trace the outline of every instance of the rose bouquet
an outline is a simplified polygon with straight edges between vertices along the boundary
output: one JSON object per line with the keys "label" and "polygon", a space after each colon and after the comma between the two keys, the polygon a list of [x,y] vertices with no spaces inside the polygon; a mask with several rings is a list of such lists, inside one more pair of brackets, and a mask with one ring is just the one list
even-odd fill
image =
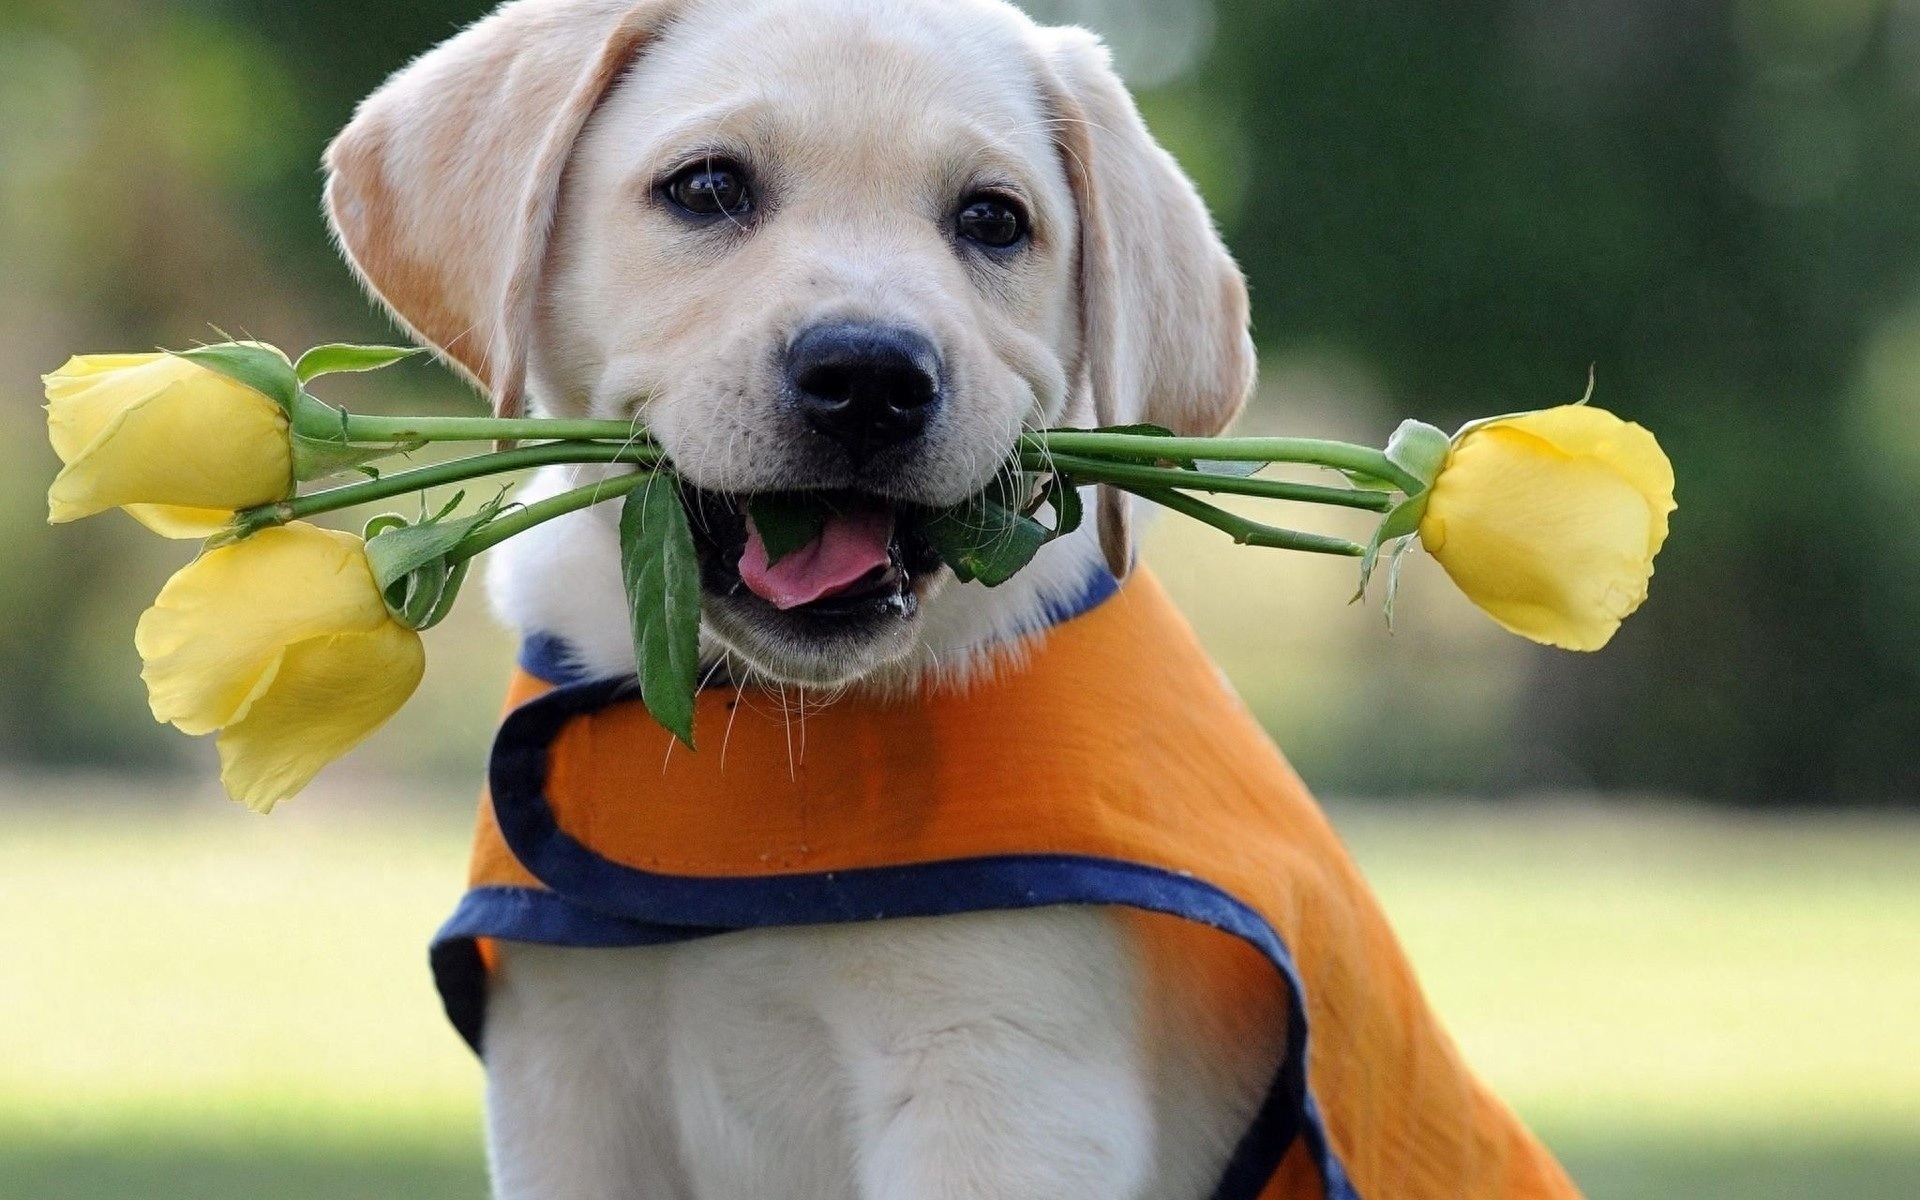
{"label": "rose bouquet", "polygon": [[[700,580],[684,493],[662,448],[638,425],[590,420],[384,417],[351,413],[315,398],[308,386],[326,374],[380,369],[418,352],[394,347],[322,346],[294,360],[264,343],[232,342],[173,353],[76,357],[45,379],[50,439],[64,466],[49,491],[50,520],[64,523],[118,507],[163,536],[204,539],[204,552],[175,575],[140,621],[135,635],[154,716],[194,735],[217,733],[223,783],[235,800],[265,812],[388,720],[414,692],[426,668],[420,633],[448,615],[476,555],[543,522],[618,499],[622,558],[643,700],[656,719],[690,745],[699,664]],[[1583,402],[1477,421],[1451,435],[1419,421],[1402,424],[1384,449],[1300,438],[1182,438],[1152,426],[1028,432],[989,486],[960,505],[913,514],[929,543],[959,579],[992,587],[1011,579],[1049,542],[1082,524],[1082,487],[1098,486],[1137,496],[1221,530],[1243,544],[1357,559],[1359,600],[1384,563],[1384,606],[1390,619],[1400,560],[1417,541],[1475,604],[1505,628],[1542,644],[1596,651],[1643,601],[1674,505],[1672,467],[1650,432]],[[381,514],[356,535],[317,526],[314,517],[552,463],[622,465],[629,470],[523,506],[496,496],[463,510],[464,493],[420,520]],[[747,506],[764,572],[815,544],[831,518],[829,497],[800,493],[753,496]],[[1204,498],[1230,496],[1361,510],[1379,518],[1363,543],[1254,521]],[[494,446],[422,467],[403,462],[413,453],[440,441]],[[1321,469],[1327,478],[1312,484],[1267,476],[1275,464]],[[356,472],[362,479],[311,491],[301,485]]]}

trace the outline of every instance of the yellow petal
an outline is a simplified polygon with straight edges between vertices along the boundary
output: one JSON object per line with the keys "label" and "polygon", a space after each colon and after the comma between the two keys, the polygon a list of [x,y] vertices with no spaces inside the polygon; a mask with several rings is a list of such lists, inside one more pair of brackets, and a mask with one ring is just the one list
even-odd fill
{"label": "yellow petal", "polygon": [[123,411],[175,384],[205,373],[205,369],[186,359],[163,353],[142,355],[84,356],[73,358],[57,372],[43,377],[46,390],[50,441],[63,463],[72,463]]}
{"label": "yellow petal", "polygon": [[95,375],[117,372],[176,356],[163,351],[140,353],[77,355],[71,356],[63,366],[43,377],[43,381],[51,387],[58,381],[83,380]]}
{"label": "yellow petal", "polygon": [[270,681],[242,718],[222,732],[217,742],[222,764],[222,781],[231,797],[260,813],[301,790],[322,767],[344,755],[387,721],[414,692],[425,670],[424,649],[419,634],[391,620],[369,632],[331,635],[298,642],[287,649]]}
{"label": "yellow petal", "polygon": [[123,368],[74,371],[47,377],[49,439],[66,465],[49,490],[49,516],[59,523],[127,504],[149,504],[231,511],[284,498],[294,485],[287,417],[278,404],[250,388],[188,360],[162,354]]}
{"label": "yellow petal", "polygon": [[102,375],[126,375],[140,368],[154,367],[156,363],[165,368],[169,363],[192,366],[188,361],[164,352],[134,354],[75,355],[55,371],[41,377],[50,402],[64,400],[94,385]]}
{"label": "yellow petal", "polygon": [[1578,417],[1557,410],[1478,427],[1462,438],[1436,481],[1420,531],[1423,544],[1474,603],[1509,630],[1543,643],[1576,650],[1597,650],[1644,600],[1672,506],[1671,471],[1654,443],[1660,466],[1647,462],[1638,442],[1645,432],[1597,409]]}
{"label": "yellow petal", "polygon": [[1674,497],[1676,482],[1672,464],[1651,432],[1636,423],[1626,422],[1606,410],[1587,405],[1568,405],[1512,417],[1500,424],[1543,438],[1565,454],[1592,457],[1612,467],[1644,496],[1655,516],[1650,532],[1649,556],[1658,552],[1668,535],[1668,516],[1677,508]]}
{"label": "yellow petal", "polygon": [[179,506],[130,504],[123,507],[125,512],[153,532],[167,538],[183,540],[204,540],[222,531],[232,522],[234,515],[232,510],[192,508]]}
{"label": "yellow petal", "polygon": [[195,735],[209,733],[236,720],[264,676],[287,646],[329,634],[370,632],[390,621],[357,536],[296,522],[211,551],[175,574],[140,621],[135,636],[154,717]]}

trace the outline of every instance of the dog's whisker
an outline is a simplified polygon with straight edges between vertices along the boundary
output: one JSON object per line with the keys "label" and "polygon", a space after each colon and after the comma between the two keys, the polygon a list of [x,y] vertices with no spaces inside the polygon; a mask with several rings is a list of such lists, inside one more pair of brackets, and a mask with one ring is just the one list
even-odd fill
{"label": "dog's whisker", "polygon": [[799,701],[798,711],[799,725],[799,738],[798,763],[804,765],[806,759],[807,737],[807,695],[805,685],[800,685],[798,689]]}
{"label": "dog's whisker", "polygon": [[737,683],[735,690],[735,698],[729,706],[729,717],[723,739],[720,756],[720,770],[724,774],[731,740],[740,709],[743,705],[746,688],[746,683]]}
{"label": "dog's whisker", "polygon": [[786,688],[783,684],[779,691],[779,700],[783,720],[790,782],[797,782],[797,765],[794,758],[794,749],[792,725],[792,715],[787,699]]}

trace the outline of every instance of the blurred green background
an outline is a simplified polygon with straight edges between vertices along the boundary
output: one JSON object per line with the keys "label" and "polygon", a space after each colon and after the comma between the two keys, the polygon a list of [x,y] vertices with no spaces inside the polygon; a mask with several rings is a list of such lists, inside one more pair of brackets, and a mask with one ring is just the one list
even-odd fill
{"label": "blurred green background", "polygon": [[[1322,794],[1373,798],[1334,807],[1470,1054],[1566,1154],[1595,1196],[1920,1196],[1920,636],[1920,541],[1899,515],[1920,480],[1920,1],[1886,0],[1048,0],[1032,10],[1107,33],[1153,127],[1199,181],[1252,282],[1264,378],[1244,428],[1381,441],[1402,416],[1459,420],[1575,399],[1595,366],[1601,403],[1656,430],[1676,461],[1681,507],[1648,604],[1604,654],[1578,658],[1520,644],[1466,606],[1428,562],[1413,563],[1392,638],[1374,609],[1345,607],[1352,567],[1234,550],[1210,533],[1163,523],[1147,549],[1238,686]],[[134,617],[185,553],[116,516],[49,530],[42,497],[52,473],[36,377],[71,352],[182,346],[220,329],[285,345],[390,336],[331,252],[317,208],[319,148],[384,75],[489,7],[480,0],[0,0],[0,1080],[0,1197],[480,1195],[473,1069],[432,1008],[419,947],[460,884],[462,823],[506,670],[508,646],[476,598],[431,637],[429,682],[395,725],[270,824],[248,821],[211,797],[210,751],[149,721],[130,639]],[[354,407],[477,409],[477,400],[437,369],[422,364],[326,390]]]}

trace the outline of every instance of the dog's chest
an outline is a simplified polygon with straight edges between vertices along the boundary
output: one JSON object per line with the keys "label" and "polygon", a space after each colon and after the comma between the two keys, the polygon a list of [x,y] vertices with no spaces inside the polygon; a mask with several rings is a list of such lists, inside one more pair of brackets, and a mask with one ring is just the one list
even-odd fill
{"label": "dog's chest", "polygon": [[1107,909],[1059,909],[735,934],[672,947],[605,951],[508,945],[493,990],[486,1038],[494,1126],[522,1124],[530,1108],[583,1103],[583,1119],[627,1123],[628,1174],[659,1180],[664,1194],[709,1200],[773,1196],[833,1197],[884,1194],[889,1163],[1015,1154],[1045,1163],[1062,1142],[1098,1144],[1120,1178],[1193,1181],[1172,1195],[1201,1195],[1213,1142],[1230,1142],[1235,1097],[1222,1094],[1195,1109],[1201,1129],[1162,1119],[1169,1104],[1193,1105],[1159,1088],[1149,982],[1128,924]]}

